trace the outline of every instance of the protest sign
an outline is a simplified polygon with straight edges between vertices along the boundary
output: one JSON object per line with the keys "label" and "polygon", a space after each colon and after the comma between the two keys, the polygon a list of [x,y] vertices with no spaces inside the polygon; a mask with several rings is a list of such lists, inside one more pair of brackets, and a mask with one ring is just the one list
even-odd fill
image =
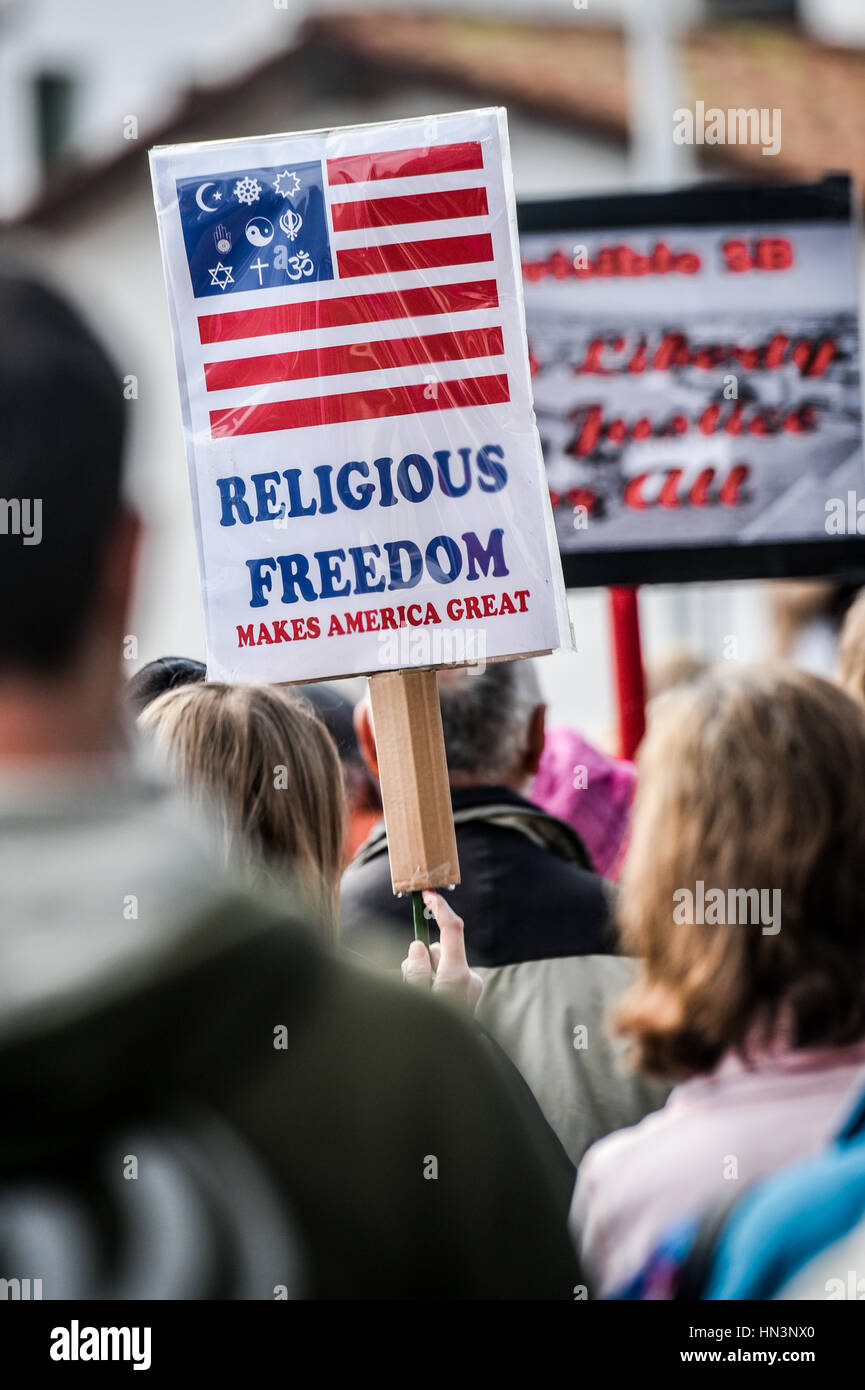
{"label": "protest sign", "polygon": [[838,175],[815,185],[706,184],[670,193],[521,204],[519,211],[526,310],[535,402],[566,578],[573,586],[862,572],[865,567],[865,476],[863,472],[858,289],[859,240],[848,178]]}
{"label": "protest sign", "polygon": [[570,641],[563,586],[531,399],[505,112],[492,109],[381,125],[160,148],[151,151],[151,166],[176,353],[205,612],[210,678],[290,682],[474,661],[554,649]]}

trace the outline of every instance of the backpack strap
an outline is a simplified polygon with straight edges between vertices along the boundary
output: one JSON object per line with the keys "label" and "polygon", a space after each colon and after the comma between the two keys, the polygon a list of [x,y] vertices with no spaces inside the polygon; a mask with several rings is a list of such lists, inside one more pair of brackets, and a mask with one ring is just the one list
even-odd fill
{"label": "backpack strap", "polygon": [[[581,838],[570,826],[540,808],[530,805],[522,806],[503,802],[458,808],[453,817],[455,827],[476,823],[492,824],[515,831],[560,858],[593,873],[597,872]],[[387,838],[384,826],[379,824],[359,848],[350,867],[359,868],[387,852]]]}
{"label": "backpack strap", "polygon": [[713,1205],[700,1221],[690,1248],[682,1263],[676,1280],[674,1297],[675,1301],[698,1301],[702,1299],[714,1267],[718,1244],[729,1218],[737,1204],[751,1188],[752,1184],[748,1184],[744,1189],[738,1188],[732,1194]]}
{"label": "backpack strap", "polygon": [[863,1086],[852,1105],[837,1135],[837,1141],[841,1143],[850,1142],[865,1135],[865,1086]]}
{"label": "backpack strap", "polygon": [[[743,1189],[739,1189],[732,1195],[714,1205],[701,1219],[689,1251],[682,1264],[676,1282],[675,1300],[680,1301],[696,1301],[702,1298],[712,1272],[720,1238],[735,1207],[755,1185],[750,1183]],[[865,1087],[855,1100],[839,1133],[830,1143],[850,1143],[865,1137]]]}

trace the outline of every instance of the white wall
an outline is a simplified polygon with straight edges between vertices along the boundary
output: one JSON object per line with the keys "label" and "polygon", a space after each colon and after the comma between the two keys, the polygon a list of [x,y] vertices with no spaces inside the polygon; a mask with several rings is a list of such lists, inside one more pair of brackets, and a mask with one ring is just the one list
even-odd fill
{"label": "white wall", "polygon": [[799,0],[800,13],[803,24],[818,38],[827,43],[854,46],[865,46],[865,5],[862,0]]}

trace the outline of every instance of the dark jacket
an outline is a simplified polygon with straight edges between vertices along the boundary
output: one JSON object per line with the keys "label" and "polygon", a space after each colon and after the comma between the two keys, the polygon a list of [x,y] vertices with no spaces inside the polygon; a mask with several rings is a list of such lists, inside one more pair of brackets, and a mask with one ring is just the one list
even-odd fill
{"label": "dark jacket", "polygon": [[284,1202],[302,1251],[308,1295],[340,1299],[571,1298],[580,1274],[566,1228],[567,1197],[545,1125],[531,1123],[494,1056],[456,1010],[341,961],[323,948],[287,902],[253,897],[221,871],[205,841],[159,789],[128,777],[98,776],[89,768],[86,779],[0,786],[0,1082],[4,1121],[0,1135],[0,1190],[38,1174],[65,1174],[129,1125],[139,1130],[171,1105],[202,1105],[242,1139]]}
{"label": "dark jacket", "polygon": [[[531,960],[606,952],[613,948],[606,884],[592,869],[581,840],[570,827],[507,788],[496,786],[451,790],[462,883],[444,895],[465,923],[467,954],[471,965],[502,966]],[[411,901],[393,896],[388,860],[386,832],[382,821],[365,842],[343,880],[341,922],[344,941],[351,946],[353,932],[371,923],[388,925],[398,939],[399,961],[411,936]]]}
{"label": "dark jacket", "polygon": [[[611,888],[591,868],[582,842],[571,828],[505,787],[452,789],[461,884],[444,895],[464,921],[467,956],[486,983],[476,1016],[520,1070],[574,1165],[590,1144],[613,1130],[633,1124],[664,1102],[668,1089],[642,1080],[624,1063],[623,1048],[608,1034],[608,1015],[634,976],[634,962],[617,955],[610,915]],[[412,936],[410,900],[393,896],[383,824],[370,836],[343,878],[341,923],[345,946],[387,968],[399,966]]]}

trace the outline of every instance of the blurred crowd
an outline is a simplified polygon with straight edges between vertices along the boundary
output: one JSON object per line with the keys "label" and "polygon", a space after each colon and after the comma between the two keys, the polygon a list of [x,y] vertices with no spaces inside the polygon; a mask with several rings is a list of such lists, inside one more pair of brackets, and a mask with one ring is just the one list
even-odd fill
{"label": "blurred crowd", "polygon": [[[39,282],[0,276],[0,493],[43,498],[43,544],[0,548],[0,1076],[6,1104],[0,1147],[0,1264],[7,1275],[40,1274],[46,1298],[832,1298],[865,1247],[865,595],[815,588],[807,602],[779,595],[779,659],[766,665],[704,664],[684,653],[650,673],[650,720],[637,765],[612,757],[581,734],[576,694],[571,726],[547,728],[539,678],[530,660],[440,671],[438,685],[462,883],[424,898],[434,944],[412,941],[411,903],[392,894],[372,710],[329,687],[214,684],[199,661],[166,655],[124,682],[119,659],[135,572],[139,524],[123,498],[125,419],[113,364],[80,316]],[[795,643],[817,625],[829,676],[802,669]]]}

